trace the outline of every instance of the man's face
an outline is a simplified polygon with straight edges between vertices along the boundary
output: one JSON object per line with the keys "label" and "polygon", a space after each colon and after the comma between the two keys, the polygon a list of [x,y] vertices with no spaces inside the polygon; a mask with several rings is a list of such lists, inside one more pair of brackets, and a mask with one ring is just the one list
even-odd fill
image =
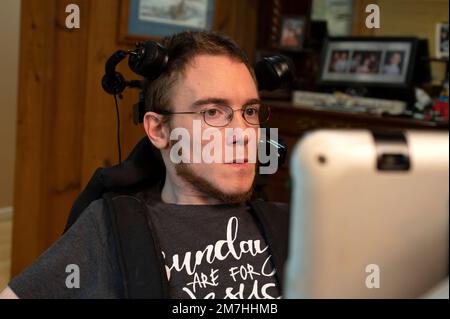
{"label": "man's face", "polygon": [[[198,55],[188,64],[183,74],[172,89],[171,112],[201,111],[222,104],[230,106],[234,110],[239,110],[245,105],[258,101],[258,92],[254,81],[245,64],[226,56]],[[243,130],[255,130],[255,136],[258,126],[250,125],[244,120],[240,111],[235,111],[231,122],[227,126],[216,128],[221,132],[222,152],[222,159],[220,163],[203,163],[175,164],[169,159],[165,165],[173,165],[178,176],[186,180],[202,192],[226,202],[238,202],[244,200],[250,195],[255,175],[256,163],[227,163],[225,159],[225,150],[236,149],[236,138],[226,138],[225,133],[226,128],[239,128]],[[192,153],[193,138],[201,138],[201,136],[194,136],[194,120],[200,121],[202,132],[210,126],[205,123],[202,114],[176,114],[171,117],[170,122],[171,129],[184,128],[189,131],[191,138],[190,144]],[[250,143],[248,138],[243,137],[239,141],[244,144],[244,158],[248,159],[249,149],[256,148],[257,143]],[[201,140],[202,149],[210,140]],[[213,102],[205,102],[208,100],[218,100]]]}
{"label": "man's face", "polygon": [[391,64],[399,64],[401,60],[401,57],[399,53],[394,53],[391,58]]}

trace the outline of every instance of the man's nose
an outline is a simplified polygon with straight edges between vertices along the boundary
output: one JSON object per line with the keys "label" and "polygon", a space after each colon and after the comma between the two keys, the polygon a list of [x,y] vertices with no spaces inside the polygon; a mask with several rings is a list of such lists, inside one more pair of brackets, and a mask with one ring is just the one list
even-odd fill
{"label": "man's nose", "polygon": [[240,128],[244,130],[249,127],[248,123],[245,121],[242,110],[233,110],[233,116],[232,120],[229,124],[229,127],[236,128]]}
{"label": "man's nose", "polygon": [[232,140],[228,139],[228,144],[240,144],[247,145],[249,141],[249,137],[245,134],[244,133],[245,130],[249,128],[249,124],[244,120],[242,111],[240,110],[235,110],[233,114],[233,118],[231,122],[229,123],[228,127],[233,129],[236,130],[232,135],[231,139]]}

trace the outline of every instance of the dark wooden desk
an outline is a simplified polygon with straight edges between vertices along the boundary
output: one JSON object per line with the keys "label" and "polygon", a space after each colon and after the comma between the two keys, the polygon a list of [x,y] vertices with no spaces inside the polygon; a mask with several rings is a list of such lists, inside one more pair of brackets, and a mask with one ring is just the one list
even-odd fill
{"label": "dark wooden desk", "polygon": [[386,131],[410,129],[425,130],[448,130],[449,126],[448,122],[439,123],[405,118],[388,118],[370,114],[333,111],[322,109],[314,109],[307,107],[295,106],[288,102],[268,101],[264,102],[271,106],[271,116],[267,127],[278,128],[278,133],[281,138],[288,146],[288,156],[285,164],[279,169],[277,173],[269,177],[265,191],[269,200],[275,201],[288,202],[290,197],[289,180],[289,175],[288,170],[289,166],[290,152],[301,136],[307,131],[325,128],[348,128],[373,129]]}

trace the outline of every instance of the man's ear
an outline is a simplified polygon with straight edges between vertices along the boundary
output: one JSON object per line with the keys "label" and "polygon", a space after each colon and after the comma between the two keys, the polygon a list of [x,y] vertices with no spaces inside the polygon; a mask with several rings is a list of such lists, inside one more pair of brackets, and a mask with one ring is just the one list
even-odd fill
{"label": "man's ear", "polygon": [[153,112],[147,112],[144,116],[144,121],[143,119],[144,127],[145,131],[152,144],[159,149],[165,149],[169,144],[170,133],[167,125],[164,125],[164,116],[160,114]]}

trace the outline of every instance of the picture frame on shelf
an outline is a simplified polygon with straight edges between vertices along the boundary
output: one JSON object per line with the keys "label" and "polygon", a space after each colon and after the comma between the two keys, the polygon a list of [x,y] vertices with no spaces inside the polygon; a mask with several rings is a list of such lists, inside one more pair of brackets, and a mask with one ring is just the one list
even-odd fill
{"label": "picture frame on shelf", "polygon": [[449,54],[449,23],[437,23],[436,26],[436,36],[435,40],[436,48],[436,57],[439,58],[447,58],[448,60]]}
{"label": "picture frame on shelf", "polygon": [[318,83],[323,84],[352,85],[402,87],[408,87],[412,81],[416,58],[418,42],[417,38],[399,37],[329,37],[325,43],[322,53]]}
{"label": "picture frame on shelf", "polygon": [[281,19],[280,31],[278,44],[278,48],[283,50],[294,51],[301,51],[304,47],[306,24],[306,16],[290,15],[284,15]]}

